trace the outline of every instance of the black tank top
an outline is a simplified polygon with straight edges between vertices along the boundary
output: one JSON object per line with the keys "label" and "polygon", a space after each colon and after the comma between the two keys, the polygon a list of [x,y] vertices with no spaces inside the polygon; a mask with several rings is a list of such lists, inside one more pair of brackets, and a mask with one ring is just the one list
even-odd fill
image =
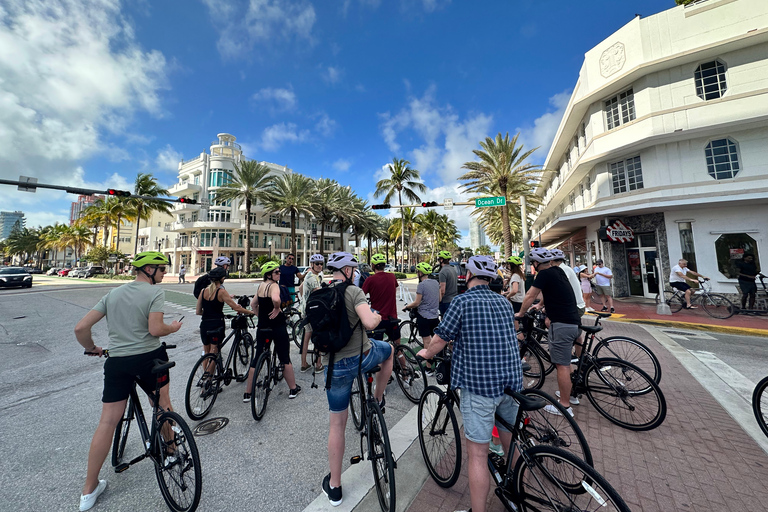
{"label": "black tank top", "polygon": [[201,306],[203,311],[202,316],[202,320],[217,319],[223,319],[223,312],[224,302],[217,299],[220,288],[217,288],[212,300],[207,300],[203,297]]}
{"label": "black tank top", "polygon": [[274,307],[269,291],[269,287],[276,283],[271,283],[267,286],[266,293],[266,297],[258,296],[258,329],[273,329],[280,328],[285,329],[286,323],[285,315],[282,311],[273,319],[269,319],[269,314],[273,311]]}

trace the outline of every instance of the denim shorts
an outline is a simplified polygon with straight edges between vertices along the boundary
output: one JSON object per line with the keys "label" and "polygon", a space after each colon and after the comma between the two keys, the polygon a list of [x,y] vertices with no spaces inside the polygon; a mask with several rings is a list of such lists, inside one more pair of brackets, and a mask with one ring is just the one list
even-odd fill
{"label": "denim shorts", "polygon": [[[331,388],[325,391],[331,412],[344,412],[349,404],[352,385],[358,374],[359,356],[351,356],[334,362]],[[363,355],[362,374],[390,358],[392,354],[392,347],[388,342],[370,339],[371,347],[367,355]],[[328,368],[325,368],[325,376],[327,380]]]}
{"label": "denim shorts", "polygon": [[463,418],[463,423],[466,440],[481,444],[488,444],[491,440],[494,425],[501,431],[510,432],[495,420],[495,412],[512,426],[516,419],[518,411],[518,402],[510,396],[505,394],[496,398],[485,397],[462,389],[461,394],[460,408]]}

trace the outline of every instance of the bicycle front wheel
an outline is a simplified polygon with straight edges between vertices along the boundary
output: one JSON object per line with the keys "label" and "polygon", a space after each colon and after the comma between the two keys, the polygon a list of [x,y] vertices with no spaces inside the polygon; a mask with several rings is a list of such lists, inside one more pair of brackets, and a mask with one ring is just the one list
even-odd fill
{"label": "bicycle front wheel", "polygon": [[353,381],[350,396],[350,403],[349,403],[351,414],[355,427],[359,432],[364,428],[365,405],[364,396],[363,397],[364,390],[362,378],[359,374]]}
{"label": "bicycle front wheel", "polygon": [[414,350],[418,350],[423,347],[423,343],[419,336],[416,322],[412,320],[407,320],[400,323],[401,343],[405,343],[406,345]]}
{"label": "bicycle front wheel", "polygon": [[431,476],[438,485],[445,488],[453,486],[456,482],[459,476],[461,468],[461,446],[458,422],[452,404],[447,398],[446,393],[434,386],[429,386],[422,395],[419,403],[418,414],[418,433],[420,446],[425,463]]}
{"label": "bicycle front wheel", "polygon": [[[666,289],[663,293],[663,301],[668,304],[672,313],[679,312],[685,306],[685,302],[683,298],[679,295],[675,295],[675,293]],[[662,294],[660,293],[656,295],[656,305],[660,304],[662,300]]]}
{"label": "bicycle front wheel", "polygon": [[217,356],[213,354],[207,354],[199,359],[193,368],[188,380],[185,396],[185,406],[188,416],[193,420],[198,421],[202,419],[209,413],[215,402],[218,394],[221,380],[219,369],[217,362]]}
{"label": "bicycle front wheel", "polygon": [[372,403],[367,406],[371,407],[368,418],[368,426],[367,430],[370,441],[369,457],[372,463],[374,480],[381,510],[385,512],[395,512],[396,505],[395,466],[385,421],[378,404]]}
{"label": "bicycle front wheel", "polygon": [[597,358],[615,358],[623,360],[633,364],[637,366],[644,371],[658,384],[661,379],[662,371],[661,366],[656,356],[647,346],[640,342],[631,338],[618,336],[614,336],[603,339],[599,342],[593,351],[593,355]]}
{"label": "bicycle front wheel", "polygon": [[265,351],[260,356],[255,369],[252,385],[250,402],[252,415],[255,421],[260,421],[265,413],[270,392],[272,375],[269,351]]}
{"label": "bicycle front wheel", "polygon": [[766,436],[768,436],[768,376],[759,382],[755,388],[752,397],[752,405],[754,414],[758,424]]}
{"label": "bicycle front wheel", "polygon": [[233,358],[233,369],[237,382],[243,382],[247,377],[250,367],[251,360],[255,352],[255,349],[252,337],[248,332],[242,334],[243,335],[237,346],[237,351]]}
{"label": "bicycle front wheel", "polygon": [[527,370],[523,370],[523,385],[524,389],[538,389],[542,387],[545,379],[545,375],[544,364],[540,356],[528,346],[524,346],[521,350],[521,359],[531,367]]}
{"label": "bicycle front wheel", "polygon": [[651,430],[662,424],[666,415],[666,401],[660,388],[646,373],[636,366],[623,360],[608,358],[602,358],[594,361],[585,374],[585,391],[589,400],[599,413],[612,422],[624,428],[635,431]]}
{"label": "bicycle front wheel", "polygon": [[731,301],[722,295],[716,294],[709,294],[702,297],[700,301],[705,312],[711,317],[719,319],[725,319],[729,318],[735,314],[736,308]]}
{"label": "bicycle front wheel", "polygon": [[563,450],[544,445],[526,449],[516,463],[514,471],[514,490],[517,499],[524,510],[539,511],[627,512],[631,511],[617,491],[593,468],[572,454]]}
{"label": "bicycle front wheel", "polygon": [[426,387],[426,383],[427,379],[425,371],[421,363],[417,360],[414,352],[409,347],[402,345],[396,346],[394,357],[394,371],[398,384],[406,398],[414,404],[418,404],[422,393]]}
{"label": "bicycle front wheel", "polygon": [[190,512],[196,510],[200,500],[202,487],[202,472],[198,450],[192,433],[188,426],[181,416],[174,412],[166,412],[160,416],[153,444],[155,455],[155,472],[162,495],[171,510],[179,512]]}
{"label": "bicycle front wheel", "polygon": [[123,462],[122,461],[133,417],[131,399],[129,398],[126,407],[125,413],[118,423],[115,430],[112,451],[112,466],[116,467]]}

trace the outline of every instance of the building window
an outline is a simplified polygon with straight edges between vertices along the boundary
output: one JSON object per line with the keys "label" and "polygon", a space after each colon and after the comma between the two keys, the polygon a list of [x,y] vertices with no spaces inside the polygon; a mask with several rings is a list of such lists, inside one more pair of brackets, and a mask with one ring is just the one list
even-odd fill
{"label": "building window", "polygon": [[213,191],[208,193],[208,197],[209,205],[212,206],[227,206],[227,207],[231,206],[231,200],[227,200],[225,201],[221,200],[217,200],[217,191]]}
{"label": "building window", "polygon": [[738,278],[738,269],[735,263],[743,259],[745,254],[752,254],[755,258],[756,265],[760,268],[759,261],[758,247],[756,242],[749,234],[743,233],[722,234],[715,242],[716,256],[719,271],[726,277],[734,279]]}
{"label": "building window", "polygon": [[689,222],[679,222],[678,225],[681,248],[681,254],[682,258],[688,261],[690,268],[697,269],[694,241],[692,229],[692,224]]}
{"label": "building window", "polygon": [[616,162],[610,164],[613,188],[613,193],[616,194],[634,190],[642,189],[643,185],[641,163],[639,156],[622,161]]}
{"label": "building window", "polygon": [[635,108],[634,104],[633,89],[628,90],[606,101],[605,102],[605,108],[607,124],[609,130],[626,123],[635,119]]}
{"label": "building window", "polygon": [[708,172],[710,176],[717,180],[724,179],[730,179],[736,176],[740,169],[736,142],[729,138],[710,141],[705,148],[705,152]]}
{"label": "building window", "polygon": [[227,210],[220,210],[210,209],[207,213],[206,221],[211,222],[231,222],[231,212]]}
{"label": "building window", "polygon": [[224,169],[212,169],[209,174],[209,180],[208,187],[219,187],[224,186],[232,182],[232,176],[231,172]]}
{"label": "building window", "polygon": [[200,237],[200,247],[212,247],[215,239],[218,239],[218,247],[232,247],[232,235],[230,231],[222,230],[211,230],[207,229],[205,230],[201,230]]}
{"label": "building window", "polygon": [[695,83],[697,96],[704,100],[716,99],[722,97],[725,93],[727,89],[725,70],[725,66],[719,59],[711,62],[701,64],[695,71]]}

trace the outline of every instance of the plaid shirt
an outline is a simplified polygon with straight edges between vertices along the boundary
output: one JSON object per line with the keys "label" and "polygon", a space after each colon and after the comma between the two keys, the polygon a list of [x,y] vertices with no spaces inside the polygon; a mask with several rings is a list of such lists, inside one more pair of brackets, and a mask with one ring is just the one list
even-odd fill
{"label": "plaid shirt", "polygon": [[454,299],[435,332],[444,340],[454,340],[451,374],[451,387],[462,388],[485,397],[496,398],[502,395],[505,388],[510,388],[519,392],[522,388],[522,370],[518,344],[514,327],[514,311],[509,301],[500,295],[491,291],[487,285],[479,285],[469,289]]}

